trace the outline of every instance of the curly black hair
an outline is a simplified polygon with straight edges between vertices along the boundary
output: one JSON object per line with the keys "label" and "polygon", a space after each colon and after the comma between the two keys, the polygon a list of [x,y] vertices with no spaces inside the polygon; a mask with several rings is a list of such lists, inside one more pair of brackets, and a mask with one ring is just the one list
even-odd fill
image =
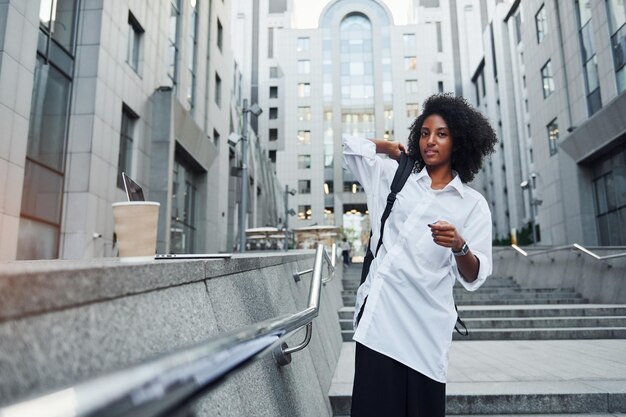
{"label": "curly black hair", "polygon": [[457,97],[450,93],[431,95],[424,103],[422,112],[410,127],[408,154],[416,159],[415,171],[420,171],[425,165],[420,152],[419,144],[421,129],[425,119],[434,114],[441,116],[447,124],[453,144],[451,165],[453,170],[457,171],[463,183],[471,182],[482,167],[484,157],[492,153],[497,142],[497,135],[487,119],[477,110],[473,107],[462,97]]}

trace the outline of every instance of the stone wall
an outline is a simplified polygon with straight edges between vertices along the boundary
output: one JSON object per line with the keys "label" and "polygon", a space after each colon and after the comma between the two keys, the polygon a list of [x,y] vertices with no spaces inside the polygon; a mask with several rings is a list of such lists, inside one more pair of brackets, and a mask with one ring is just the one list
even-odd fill
{"label": "stone wall", "polygon": [[[224,260],[156,261],[139,264],[125,264],[116,259],[81,261],[41,261],[0,263],[0,406],[113,371],[122,369],[150,358],[209,339],[221,333],[283,314],[306,309],[311,273],[296,283],[291,273],[313,267],[313,251],[287,254],[237,256]],[[342,344],[336,311],[341,305],[341,267],[334,279],[322,287],[320,314],[314,321],[312,341],[307,348],[294,354],[290,365],[279,367],[269,354],[229,377],[216,389],[200,400],[196,407],[198,416],[332,416],[327,393]],[[291,346],[297,344],[305,337],[303,329],[285,340]]]}
{"label": "stone wall", "polygon": [[[552,252],[529,257],[525,257],[510,247],[505,248],[494,248],[494,276],[513,276],[522,287],[533,288],[551,287],[560,288],[569,287],[573,288],[593,303],[607,303],[622,304],[626,298],[626,257],[622,257],[608,260],[598,260],[577,250],[565,250]],[[588,249],[600,256],[626,252],[626,247],[590,247]],[[522,248],[529,253],[545,251],[547,247],[535,250],[529,248]]]}

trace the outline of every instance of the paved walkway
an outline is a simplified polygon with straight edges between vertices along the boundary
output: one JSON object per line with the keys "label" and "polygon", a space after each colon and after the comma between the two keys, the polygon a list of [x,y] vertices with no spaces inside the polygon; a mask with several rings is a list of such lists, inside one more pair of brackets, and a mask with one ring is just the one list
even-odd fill
{"label": "paved walkway", "polygon": [[[545,341],[456,341],[452,343],[447,389],[447,395],[482,395],[567,394],[571,395],[586,394],[626,394],[626,340],[549,340]],[[330,394],[351,393],[355,342],[346,342],[343,346],[341,356],[333,380]],[[625,414],[601,414],[612,416]]]}

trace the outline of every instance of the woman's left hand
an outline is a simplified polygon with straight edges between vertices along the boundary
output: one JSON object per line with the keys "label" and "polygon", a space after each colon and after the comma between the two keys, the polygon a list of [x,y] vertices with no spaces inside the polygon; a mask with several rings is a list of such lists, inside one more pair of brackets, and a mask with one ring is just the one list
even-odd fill
{"label": "woman's left hand", "polygon": [[460,251],[464,244],[464,240],[453,224],[441,220],[427,225],[430,227],[433,239],[436,244],[445,247],[450,248],[455,251]]}

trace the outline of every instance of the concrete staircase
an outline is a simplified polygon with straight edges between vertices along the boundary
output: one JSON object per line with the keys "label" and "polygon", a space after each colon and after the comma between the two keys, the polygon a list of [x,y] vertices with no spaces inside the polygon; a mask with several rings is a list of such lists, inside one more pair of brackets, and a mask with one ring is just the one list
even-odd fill
{"label": "concrete staircase", "polygon": [[[592,305],[572,289],[539,288],[533,289],[522,288],[512,277],[490,277],[477,292],[468,292],[459,284],[455,285],[454,296],[458,306],[460,316],[470,331],[470,335],[465,337],[455,333],[454,340],[527,340],[590,339],[626,339],[626,305]],[[351,341],[353,333],[352,324],[356,291],[360,281],[360,272],[356,266],[347,269],[344,275],[343,308],[339,310],[339,318],[344,341]]]}
{"label": "concrete staircase", "polygon": [[[451,350],[447,390],[447,416],[497,416],[549,415],[588,416],[626,416],[626,390],[626,305],[611,305],[591,304],[572,289],[558,289],[552,288],[524,289],[511,277],[491,277],[477,292],[469,293],[459,285],[454,291],[460,314],[470,331],[469,338],[455,334]],[[349,416],[353,375],[354,347],[352,327],[355,294],[359,284],[361,265],[354,265],[344,270],[344,307],[338,311],[344,343],[329,395],[335,417]]]}

